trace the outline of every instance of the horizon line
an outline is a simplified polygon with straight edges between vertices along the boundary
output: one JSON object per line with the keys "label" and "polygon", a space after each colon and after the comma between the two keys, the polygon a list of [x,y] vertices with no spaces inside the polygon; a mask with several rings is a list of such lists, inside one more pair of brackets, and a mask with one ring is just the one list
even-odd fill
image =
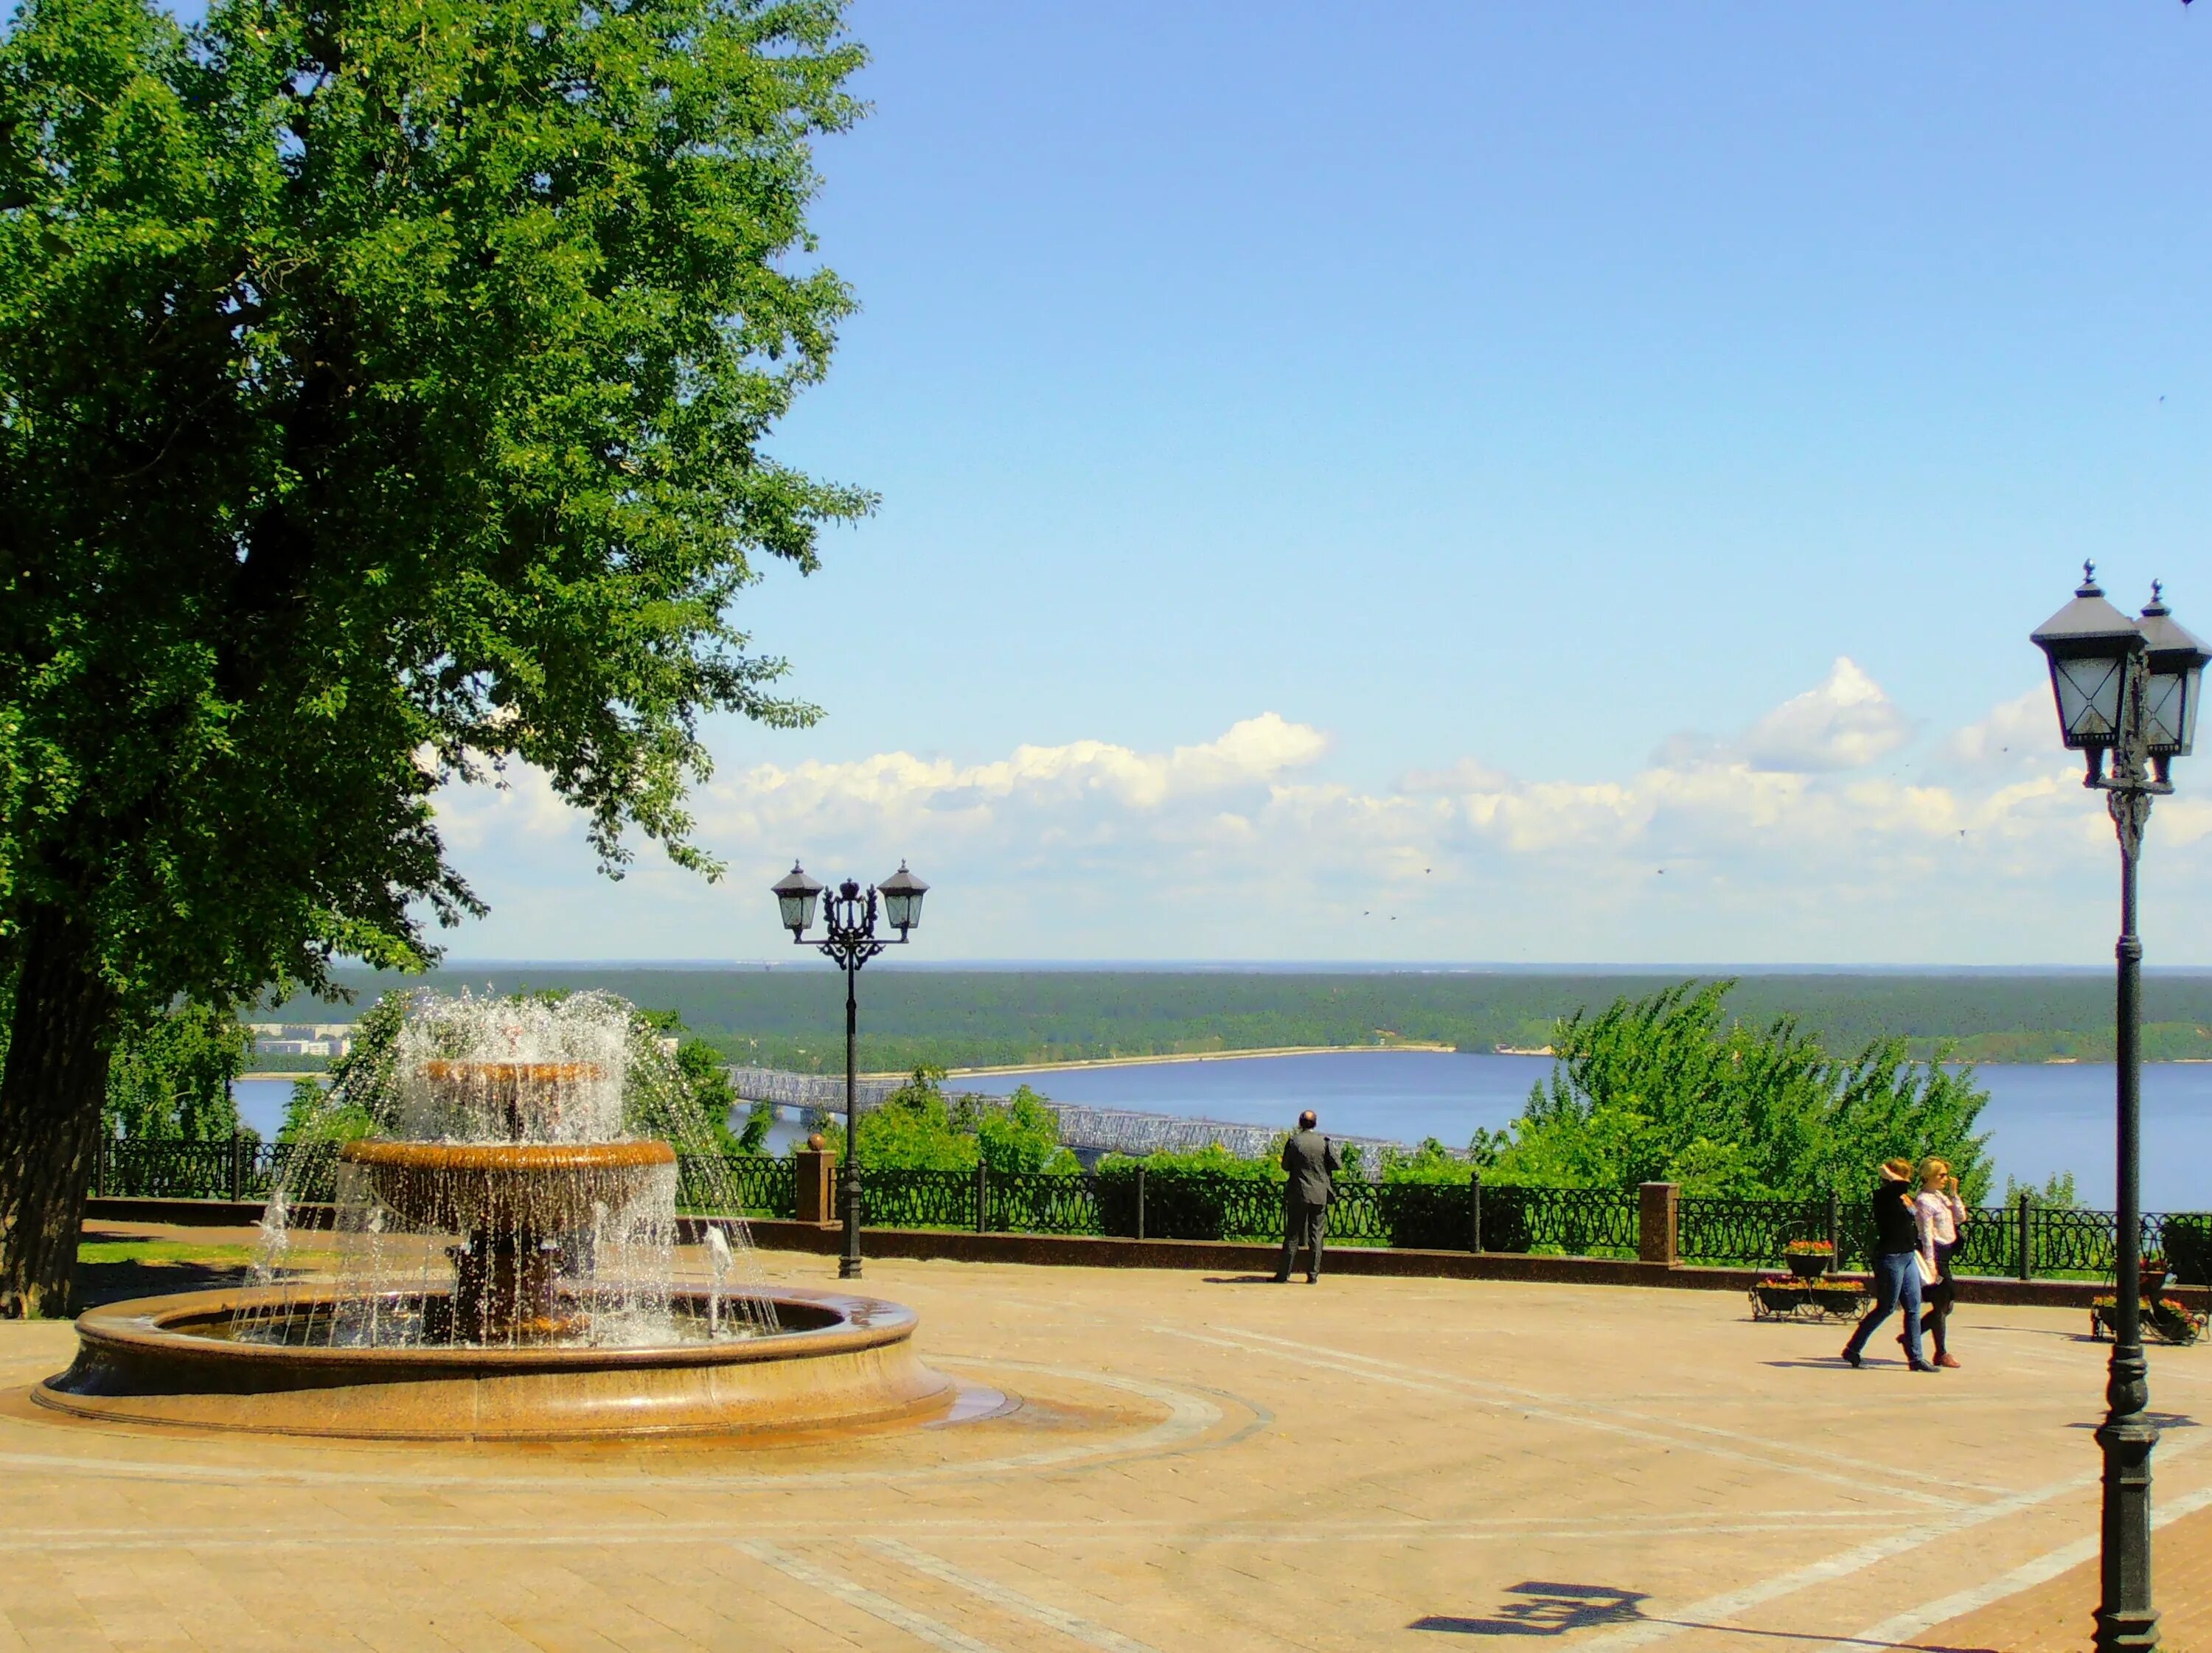
{"label": "horizon line", "polygon": [[[1845,963],[1808,961],[1778,962],[1595,961],[1558,963],[1468,960],[1390,961],[1329,959],[1022,958],[926,959],[901,957],[879,961],[916,970],[993,972],[1028,969],[1073,973],[1140,972],[1553,975],[2109,975],[2111,963]],[[601,969],[771,972],[777,969],[835,970],[834,963],[805,957],[622,958],[476,957],[443,960],[422,972],[380,971],[354,961],[333,967],[349,974],[406,975],[489,969]],[[2145,975],[2212,975],[2212,963],[2144,964]]]}

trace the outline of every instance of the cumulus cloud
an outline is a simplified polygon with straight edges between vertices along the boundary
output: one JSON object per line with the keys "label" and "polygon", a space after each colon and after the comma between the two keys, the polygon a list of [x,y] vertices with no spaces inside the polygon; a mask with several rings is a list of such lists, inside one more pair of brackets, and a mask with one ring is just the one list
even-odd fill
{"label": "cumulus cloud", "polygon": [[[1912,738],[1912,721],[1849,659],[1737,734],[1678,740],[1635,774],[1524,779],[1477,756],[1455,757],[1384,787],[1358,786],[1329,773],[1329,735],[1268,711],[1196,744],[1152,751],[1101,739],[1027,746],[971,763],[902,752],[726,770],[694,801],[702,841],[730,860],[740,890],[767,882],[803,852],[816,872],[890,868],[902,854],[941,890],[932,937],[952,956],[1425,957],[2037,959],[2076,956],[2076,945],[2049,940],[2056,890],[2081,888],[2084,925],[2100,925],[2110,829],[2051,734],[2039,689],[1931,743],[1919,783],[1869,769]],[[641,873],[561,955],[730,956],[722,932],[704,927],[700,886],[640,866]],[[513,792],[452,798],[441,811],[472,860],[500,849],[540,854],[561,813],[541,781],[519,776]],[[2178,865],[2212,857],[2212,807],[2176,799],[2160,804],[2158,830]],[[657,946],[611,939],[645,924],[670,938]]]}
{"label": "cumulus cloud", "polygon": [[1656,768],[1685,769],[1737,765],[1779,774],[1820,775],[1865,768],[1903,746],[1912,738],[1913,723],[1863,669],[1849,657],[1838,657],[1820,684],[1786,700],[1735,736],[1698,731],[1677,733],[1663,743],[1653,760]]}
{"label": "cumulus cloud", "polygon": [[1938,755],[1946,764],[1967,774],[1979,775],[2049,768],[2057,736],[2051,693],[2047,684],[2040,684],[1996,708],[1988,715],[1952,732],[1941,744]]}
{"label": "cumulus cloud", "polygon": [[1903,745],[1911,736],[1911,723],[1870,678],[1849,657],[1838,657],[1822,684],[1780,704],[1753,726],[1742,741],[1744,755],[1753,769],[1800,774],[1832,772],[1865,767]]}

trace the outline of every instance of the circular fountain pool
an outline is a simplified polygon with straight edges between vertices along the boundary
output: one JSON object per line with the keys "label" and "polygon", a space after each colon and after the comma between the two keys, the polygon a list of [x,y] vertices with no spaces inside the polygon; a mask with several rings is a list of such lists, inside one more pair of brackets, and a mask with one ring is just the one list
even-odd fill
{"label": "circular fountain pool", "polygon": [[781,1330],[750,1336],[710,1335],[707,1298],[678,1295],[670,1341],[645,1344],[475,1346],[395,1343],[362,1347],[326,1340],[337,1301],[286,1295],[297,1342],[266,1339],[266,1290],[206,1291],[117,1303],[82,1315],[76,1363],[33,1391],[36,1404],[82,1419],[207,1429],[375,1438],[526,1440],[702,1434],[780,1434],[927,1420],[951,1409],[957,1386],[922,1363],[911,1346],[915,1314],[894,1303],[786,1286],[774,1296]]}

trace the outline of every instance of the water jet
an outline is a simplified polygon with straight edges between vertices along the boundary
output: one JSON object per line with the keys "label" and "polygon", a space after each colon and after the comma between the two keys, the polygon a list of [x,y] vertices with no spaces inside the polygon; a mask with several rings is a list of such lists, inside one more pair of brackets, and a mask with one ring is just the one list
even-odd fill
{"label": "water jet", "polygon": [[[762,1279],[731,1168],[681,1079],[629,1005],[592,993],[550,1003],[412,995],[389,1039],[350,1066],[289,1154],[264,1214],[255,1285],[112,1304],[80,1316],[76,1362],[33,1391],[34,1402],[60,1413],[107,1421],[370,1438],[521,1439],[819,1431],[930,1419],[951,1410],[957,1388],[915,1354],[912,1311],[872,1297],[768,1285]],[[312,1250],[329,1264],[303,1270],[294,1259]]]}

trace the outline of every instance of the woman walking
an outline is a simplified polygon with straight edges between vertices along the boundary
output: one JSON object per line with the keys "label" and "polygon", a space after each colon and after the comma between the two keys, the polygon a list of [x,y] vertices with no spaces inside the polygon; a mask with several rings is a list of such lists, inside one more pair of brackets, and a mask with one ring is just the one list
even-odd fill
{"label": "woman walking", "polygon": [[1910,1159],[1894,1158],[1882,1164],[1872,1209],[1876,1237],[1874,1278],[1876,1302],[1856,1328],[1841,1355],[1854,1369],[1862,1365],[1863,1348],[1875,1328],[1901,1305],[1905,1314],[1905,1333],[1909,1365],[1916,1372],[1938,1370],[1923,1358],[1921,1333],[1920,1230],[1917,1206],[1910,1187],[1915,1170]]}
{"label": "woman walking", "polygon": [[1932,1334],[1936,1367],[1956,1369],[1960,1364],[1948,1352],[1948,1319],[1956,1297],[1951,1263],[1961,1241],[1968,1214],[1958,1195],[1958,1184],[1947,1161],[1931,1157],[1921,1166],[1918,1193],[1914,1202],[1918,1225],[1920,1251],[1927,1264],[1924,1274],[1935,1277],[1923,1290],[1926,1310],[1922,1324],[1923,1334]]}

